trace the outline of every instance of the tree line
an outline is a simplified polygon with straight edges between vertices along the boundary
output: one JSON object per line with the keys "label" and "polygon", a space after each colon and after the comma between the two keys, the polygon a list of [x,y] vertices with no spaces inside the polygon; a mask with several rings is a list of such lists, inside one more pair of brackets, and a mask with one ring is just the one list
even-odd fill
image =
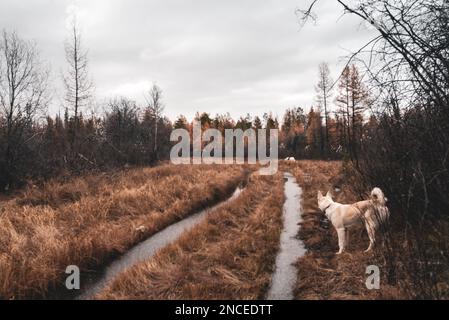
{"label": "tree line", "polygon": [[[62,108],[64,112],[53,117],[46,115],[51,96],[50,92],[49,67],[42,62],[36,44],[21,38],[14,32],[3,31],[0,40],[0,190],[12,189],[31,179],[44,179],[64,173],[77,174],[90,170],[104,170],[116,167],[132,165],[153,165],[159,161],[168,159],[172,144],[169,140],[172,129],[184,128],[191,131],[193,123],[181,115],[172,122],[164,114],[163,90],[155,84],[146,92],[146,105],[140,106],[134,101],[125,97],[113,97],[107,102],[104,114],[97,114],[88,111],[93,102],[93,83],[90,77],[87,51],[77,26],[74,22],[65,45],[66,69],[62,77],[65,93]],[[235,120],[228,114],[211,116],[208,112],[197,113],[193,120],[201,123],[204,130],[208,128],[224,129],[280,129],[280,157],[327,158],[357,157],[358,139],[367,128],[362,114],[367,107],[367,91],[363,86],[356,66],[347,67],[339,82],[337,99],[333,99],[334,88],[328,66],[323,63],[319,69],[316,105],[307,113],[300,107],[288,109],[280,120],[271,113],[265,113],[263,117],[247,115]]]}

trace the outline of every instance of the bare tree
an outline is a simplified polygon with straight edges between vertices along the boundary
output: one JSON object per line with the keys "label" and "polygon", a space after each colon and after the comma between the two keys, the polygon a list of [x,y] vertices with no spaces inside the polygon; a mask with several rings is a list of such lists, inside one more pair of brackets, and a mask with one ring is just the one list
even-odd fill
{"label": "bare tree", "polygon": [[135,102],[123,97],[117,97],[110,100],[108,104],[110,111],[106,113],[104,121],[104,142],[111,147],[115,154],[110,154],[111,160],[118,157],[118,160],[123,161],[126,163],[132,162],[134,163],[138,161],[131,161],[137,159],[139,155],[137,144],[139,132],[138,108]]}
{"label": "bare tree", "polygon": [[[407,276],[403,283],[407,283],[410,296],[427,299],[447,297],[447,290],[439,289],[439,283],[447,282],[447,275],[444,271],[449,265],[449,258],[446,253],[448,232],[445,226],[449,201],[449,136],[448,132],[449,110],[449,2],[445,0],[357,0],[336,0],[346,13],[359,18],[376,30],[377,34],[349,58],[348,65],[356,58],[365,65],[371,84],[371,91],[376,90],[377,99],[373,102],[381,112],[377,114],[379,126],[362,144],[362,160],[359,170],[368,184],[381,186],[390,194],[408,194],[392,200],[391,205],[397,208],[398,229],[393,244],[388,245],[384,257],[389,265],[388,273],[394,275],[397,269]],[[304,10],[300,11],[303,22],[318,18],[312,11],[319,0],[315,0]],[[397,251],[398,246],[406,248],[404,252]],[[438,242],[433,239],[443,239]]]}
{"label": "bare tree", "polygon": [[77,137],[77,131],[79,123],[79,115],[83,108],[88,104],[89,100],[92,96],[93,84],[89,77],[87,51],[82,47],[81,36],[76,21],[72,24],[70,37],[65,44],[65,52],[66,60],[68,64],[68,68],[63,77],[66,90],[66,95],[65,99],[69,108],[73,110],[74,118],[74,126],[71,139],[72,148],[75,148]]}
{"label": "bare tree", "polygon": [[[336,0],[346,13],[356,16],[377,30],[378,34],[370,40],[350,57],[348,65],[357,57],[365,54],[367,59],[361,59],[365,64],[368,73],[381,91],[390,94],[392,86],[406,94],[400,98],[409,97],[405,104],[419,100],[424,96],[430,98],[434,104],[441,106],[447,109],[449,104],[449,90],[447,86],[449,79],[449,36],[447,31],[449,27],[449,2],[445,0],[422,0],[406,1],[386,0],[372,0],[350,1]],[[317,15],[313,11],[319,0],[315,0],[304,10],[298,10],[302,23],[317,19]]]}
{"label": "bare tree", "polygon": [[330,73],[329,67],[327,63],[322,63],[319,67],[319,81],[316,87],[317,95],[317,99],[320,106],[324,109],[325,125],[325,130],[326,148],[329,148],[330,143],[329,142],[329,101],[332,97],[333,82],[331,78]]}
{"label": "bare tree", "polygon": [[149,113],[154,120],[154,145],[153,149],[154,157],[158,160],[158,124],[163,114],[164,109],[164,105],[162,101],[163,93],[160,87],[154,84],[150,90],[147,98],[147,102],[148,106],[147,106]]}
{"label": "bare tree", "polygon": [[345,67],[345,68],[340,78],[339,87],[339,94],[336,99],[337,102],[340,108],[339,112],[342,117],[344,125],[346,129],[345,134],[345,138],[351,159],[356,162],[358,161],[358,151],[359,141],[361,137],[361,129],[363,121],[363,113],[366,109],[368,104],[368,95],[367,90],[363,84],[359,74],[358,68],[354,65],[350,67]]}
{"label": "bare tree", "polygon": [[44,113],[49,100],[47,93],[48,79],[49,71],[40,64],[37,48],[34,43],[22,39],[14,32],[10,33],[3,31],[0,41],[0,119],[3,118],[4,136],[2,137],[3,143],[2,167],[7,173],[6,184],[10,183],[14,175],[17,174],[20,166],[18,163],[23,159],[21,152],[25,143],[33,138],[26,136],[36,117],[40,112]]}

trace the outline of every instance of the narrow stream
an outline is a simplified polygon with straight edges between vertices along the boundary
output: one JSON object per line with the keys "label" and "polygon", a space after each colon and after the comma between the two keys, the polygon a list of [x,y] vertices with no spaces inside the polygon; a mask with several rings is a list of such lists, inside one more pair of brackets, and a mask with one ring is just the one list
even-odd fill
{"label": "narrow stream", "polygon": [[172,225],[157,233],[145,241],[135,246],[117,260],[110,264],[106,269],[101,278],[91,285],[89,285],[84,292],[76,299],[84,300],[93,298],[97,294],[101,292],[106,286],[110,284],[112,280],[126,269],[138,263],[149,259],[156,254],[159,250],[178,239],[183,233],[191,229],[205,219],[208,213],[237,198],[243,190],[238,188],[228,200],[224,201],[213,207],[204,210],[188,217]]}
{"label": "narrow stream", "polygon": [[302,195],[302,190],[298,185],[293,175],[285,172],[284,176],[286,180],[284,192],[286,197],[283,209],[283,214],[284,224],[280,242],[280,250],[276,258],[275,271],[272,278],[271,286],[267,295],[267,300],[292,300],[294,297],[293,292],[297,277],[297,269],[295,264],[299,257],[305,256],[306,250],[302,241],[297,238],[299,227],[298,223],[302,221],[300,200]]}

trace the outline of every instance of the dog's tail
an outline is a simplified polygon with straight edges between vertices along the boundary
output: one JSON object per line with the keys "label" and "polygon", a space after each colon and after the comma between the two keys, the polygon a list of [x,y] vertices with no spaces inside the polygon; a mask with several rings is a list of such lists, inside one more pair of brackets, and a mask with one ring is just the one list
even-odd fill
{"label": "dog's tail", "polygon": [[371,193],[371,197],[374,204],[381,206],[385,206],[388,199],[385,196],[383,192],[380,188],[374,188]]}

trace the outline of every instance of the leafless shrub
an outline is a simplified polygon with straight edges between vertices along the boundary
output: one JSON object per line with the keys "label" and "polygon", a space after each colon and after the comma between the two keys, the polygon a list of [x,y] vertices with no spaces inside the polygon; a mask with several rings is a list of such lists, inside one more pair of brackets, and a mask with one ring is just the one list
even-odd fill
{"label": "leafless shrub", "polygon": [[[336,0],[347,14],[356,15],[379,33],[352,56],[349,61],[356,59],[365,65],[371,88],[378,94],[372,109],[376,124],[365,133],[361,148],[361,162],[355,167],[364,181],[364,187],[376,185],[382,187],[389,196],[394,232],[388,239],[384,256],[389,265],[392,281],[399,280],[411,297],[422,298],[448,298],[448,292],[443,284],[447,282],[447,240],[449,236],[447,225],[447,207],[449,203],[449,168],[448,164],[449,146],[449,37],[447,32],[449,24],[449,2],[442,0],[395,1],[391,0],[375,1],[371,0],[349,1]],[[303,21],[313,18],[313,10],[317,0],[300,13]]]}

